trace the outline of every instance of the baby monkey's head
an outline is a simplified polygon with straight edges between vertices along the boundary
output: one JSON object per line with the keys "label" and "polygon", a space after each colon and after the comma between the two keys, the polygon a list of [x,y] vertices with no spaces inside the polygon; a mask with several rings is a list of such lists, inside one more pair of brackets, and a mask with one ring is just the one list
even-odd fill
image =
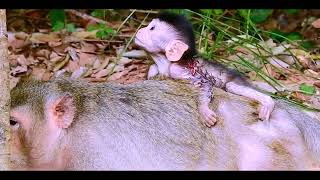
{"label": "baby monkey's head", "polygon": [[151,54],[155,54],[164,53],[170,61],[178,61],[181,59],[188,59],[193,57],[197,53],[195,47],[195,38],[193,32],[192,25],[184,16],[171,13],[161,13],[158,17],[152,20],[148,26],[140,29],[137,33],[135,39],[135,44],[144,49]]}

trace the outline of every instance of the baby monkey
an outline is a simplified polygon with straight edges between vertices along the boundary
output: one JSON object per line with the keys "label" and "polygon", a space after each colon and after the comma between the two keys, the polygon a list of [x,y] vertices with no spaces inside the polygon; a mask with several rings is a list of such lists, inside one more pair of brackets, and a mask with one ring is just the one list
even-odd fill
{"label": "baby monkey", "polygon": [[216,122],[216,114],[208,107],[213,97],[212,87],[222,88],[228,92],[254,99],[260,103],[259,112],[259,119],[268,121],[275,104],[271,97],[260,92],[251,85],[244,76],[234,70],[228,68],[217,62],[207,61],[198,57],[195,45],[195,37],[193,33],[192,24],[183,16],[170,13],[161,13],[158,17],[152,20],[148,26],[140,29],[137,33],[135,39],[135,44],[148,52],[155,62],[156,63],[150,66],[147,77],[149,79],[157,75],[164,77],[170,77],[174,79],[188,79],[191,83],[200,88],[199,105],[199,111],[205,120],[205,124],[209,127],[213,126]]}

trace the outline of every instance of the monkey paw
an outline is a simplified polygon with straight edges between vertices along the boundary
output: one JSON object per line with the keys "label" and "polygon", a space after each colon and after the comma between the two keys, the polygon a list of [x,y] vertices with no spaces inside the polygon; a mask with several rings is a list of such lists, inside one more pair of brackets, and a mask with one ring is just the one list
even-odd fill
{"label": "monkey paw", "polygon": [[275,104],[272,98],[270,96],[270,99],[269,99],[263,103],[262,103],[260,108],[259,111],[259,119],[263,120],[264,121],[269,121],[270,117],[271,114],[274,108]]}
{"label": "monkey paw", "polygon": [[203,108],[200,107],[200,113],[205,120],[205,122],[206,126],[210,127],[215,125],[216,121],[217,123],[216,115],[212,110],[207,107],[205,108],[201,107]]}

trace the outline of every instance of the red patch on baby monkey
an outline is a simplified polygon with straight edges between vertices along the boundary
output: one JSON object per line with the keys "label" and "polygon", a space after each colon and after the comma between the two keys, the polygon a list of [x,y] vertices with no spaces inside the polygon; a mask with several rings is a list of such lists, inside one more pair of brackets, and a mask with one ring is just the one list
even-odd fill
{"label": "red patch on baby monkey", "polygon": [[198,61],[193,59],[187,63],[187,68],[192,72],[190,73],[194,76],[198,68],[197,63],[198,65]]}

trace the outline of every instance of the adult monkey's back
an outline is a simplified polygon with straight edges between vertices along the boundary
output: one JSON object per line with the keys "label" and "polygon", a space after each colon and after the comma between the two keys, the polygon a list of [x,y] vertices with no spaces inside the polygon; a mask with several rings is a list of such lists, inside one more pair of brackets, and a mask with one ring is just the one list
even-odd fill
{"label": "adult monkey's back", "polygon": [[[221,119],[215,128],[209,129],[199,119],[196,101],[197,91],[190,86],[181,82],[163,81],[146,81],[125,86],[114,84],[90,84],[79,81],[70,81],[61,79],[45,83],[33,81],[19,84],[12,92],[12,118],[10,122],[13,134],[11,153],[13,168],[40,169],[103,170],[107,169],[132,170],[191,170],[208,169],[212,170],[231,169],[310,169],[314,163],[319,163],[319,135],[320,123],[296,109],[278,102],[269,127],[262,122],[254,119],[249,113],[255,112],[254,103],[238,96],[229,94],[220,90],[216,89],[216,98],[211,107],[216,109]],[[310,128],[300,124],[296,125],[294,118],[302,118],[306,122],[311,123],[314,127]],[[292,117],[287,111],[297,112],[301,117]]]}

